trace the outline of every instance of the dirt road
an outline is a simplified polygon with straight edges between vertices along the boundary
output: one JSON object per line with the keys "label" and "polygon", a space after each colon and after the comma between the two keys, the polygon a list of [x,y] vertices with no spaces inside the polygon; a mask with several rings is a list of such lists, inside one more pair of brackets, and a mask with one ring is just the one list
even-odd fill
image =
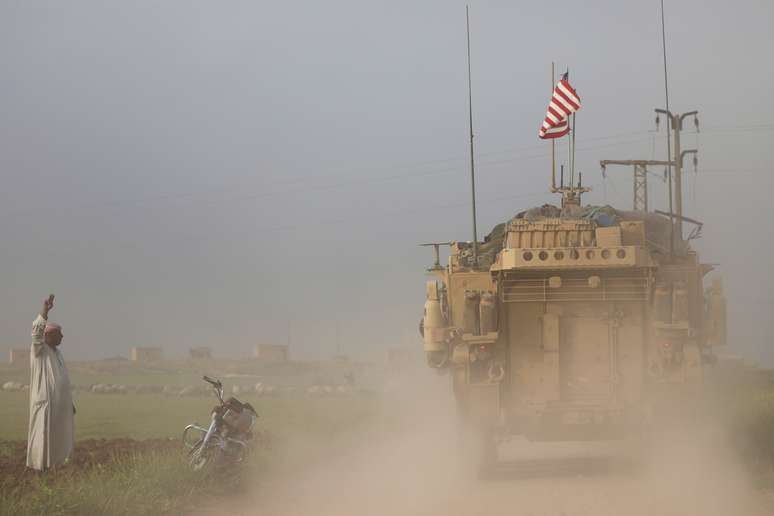
{"label": "dirt road", "polygon": [[[341,459],[291,478],[277,479],[264,483],[246,499],[233,506],[233,514],[285,516],[298,515],[351,516],[358,515],[436,515],[440,516],[489,515],[621,516],[686,515],[718,516],[739,515],[774,515],[774,501],[746,485],[744,481],[728,470],[697,468],[698,464],[686,462],[665,470],[635,467],[628,461],[598,455],[576,456],[570,459],[550,458],[505,463],[487,480],[479,480],[456,470],[449,461],[438,456],[436,462],[428,462],[429,456],[421,454],[402,455],[409,448],[398,445],[390,455],[366,453]],[[224,514],[221,509],[201,512],[198,516]]]}
{"label": "dirt road", "polygon": [[719,447],[717,435],[710,431],[676,435],[642,453],[633,453],[627,443],[536,443],[514,440],[501,447],[502,465],[484,481],[461,466],[452,410],[444,397],[423,400],[398,398],[399,424],[358,433],[346,442],[327,443],[323,436],[309,448],[329,447],[327,458],[299,471],[260,479],[245,499],[217,504],[217,508],[196,512],[196,516],[212,516],[221,514],[275,516],[315,515],[320,516],[422,515],[627,516],[685,516],[774,515],[774,501],[752,488],[740,465]]}

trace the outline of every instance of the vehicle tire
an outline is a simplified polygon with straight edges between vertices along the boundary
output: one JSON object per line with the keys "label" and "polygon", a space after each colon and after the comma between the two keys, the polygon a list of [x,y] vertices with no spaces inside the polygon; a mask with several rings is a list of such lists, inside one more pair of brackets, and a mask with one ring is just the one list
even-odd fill
{"label": "vehicle tire", "polygon": [[482,427],[471,421],[463,411],[458,411],[458,423],[457,427],[458,439],[458,452],[461,460],[460,465],[463,469],[479,479],[485,479],[495,471],[498,463],[498,446],[494,430]]}
{"label": "vehicle tire", "polygon": [[209,446],[206,448],[202,449],[202,440],[199,440],[189,452],[188,457],[188,461],[191,468],[195,471],[206,471],[217,468],[219,466],[223,463],[223,450],[217,446]]}
{"label": "vehicle tire", "polygon": [[484,430],[478,430],[477,435],[478,453],[477,457],[478,461],[478,477],[481,479],[486,479],[495,471],[498,460],[498,446],[493,432]]}

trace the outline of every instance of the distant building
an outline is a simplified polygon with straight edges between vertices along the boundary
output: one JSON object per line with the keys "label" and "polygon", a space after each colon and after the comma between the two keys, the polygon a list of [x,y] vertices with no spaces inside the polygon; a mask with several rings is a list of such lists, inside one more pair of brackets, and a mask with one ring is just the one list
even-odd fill
{"label": "distant building", "polygon": [[23,365],[28,365],[30,360],[30,348],[17,348],[15,349],[11,349],[9,355],[9,363],[16,365],[22,364]]}
{"label": "distant building", "polygon": [[408,366],[412,363],[413,355],[411,349],[403,347],[396,347],[392,348],[388,348],[385,353],[385,362],[389,367],[398,368],[404,368]]}
{"label": "distant building", "polygon": [[287,345],[280,345],[260,344],[255,346],[254,351],[254,357],[262,362],[271,363],[287,362],[289,360],[288,347]]}
{"label": "distant building", "polygon": [[133,347],[131,350],[131,360],[134,362],[152,362],[161,360],[163,356],[162,349],[157,347]]}
{"label": "distant building", "polygon": [[191,359],[198,360],[208,359],[212,359],[212,355],[210,347],[199,347],[197,348],[193,348],[189,349],[189,352]]}
{"label": "distant building", "polygon": [[350,357],[346,355],[340,354],[339,355],[335,355],[332,359],[334,363],[339,364],[346,364],[350,363]]}

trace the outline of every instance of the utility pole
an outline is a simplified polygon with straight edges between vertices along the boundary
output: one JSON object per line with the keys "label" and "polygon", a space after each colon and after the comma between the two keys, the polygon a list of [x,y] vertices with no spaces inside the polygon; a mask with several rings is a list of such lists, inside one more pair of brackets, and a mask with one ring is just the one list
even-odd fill
{"label": "utility pole", "polygon": [[336,351],[337,355],[341,356],[342,355],[342,351],[340,339],[339,324],[338,317],[335,321],[335,331],[336,347]]}
{"label": "utility pole", "polygon": [[672,114],[668,109],[657,109],[654,110],[657,114],[656,121],[657,129],[659,124],[659,114],[664,114],[669,118],[668,130],[670,125],[673,132],[673,144],[674,148],[673,153],[669,158],[675,168],[674,180],[675,192],[675,215],[677,215],[675,223],[678,235],[682,238],[682,215],[683,217],[682,202],[683,198],[682,191],[682,166],[685,155],[690,154],[697,154],[697,149],[691,149],[682,151],[680,144],[680,134],[683,128],[683,120],[689,116],[694,116],[694,124],[698,133],[699,128],[698,113],[696,110],[680,114]]}
{"label": "utility pole", "polygon": [[633,166],[634,173],[633,176],[633,209],[636,211],[648,211],[648,199],[647,182],[648,166],[663,165],[669,165],[668,161],[650,160],[601,160],[600,164],[604,176],[607,165],[616,165]]}

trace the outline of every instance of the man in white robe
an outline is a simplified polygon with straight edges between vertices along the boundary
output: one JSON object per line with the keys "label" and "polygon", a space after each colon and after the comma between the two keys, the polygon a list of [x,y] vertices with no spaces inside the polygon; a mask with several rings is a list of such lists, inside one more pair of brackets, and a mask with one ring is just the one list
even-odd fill
{"label": "man in white robe", "polygon": [[74,444],[74,420],[75,408],[73,403],[68,373],[65,363],[59,348],[63,337],[60,325],[48,323],[48,313],[53,307],[54,295],[50,295],[32,326],[32,342],[30,356],[31,375],[30,382],[30,416],[26,465],[37,470],[44,470],[63,463],[71,455]]}

